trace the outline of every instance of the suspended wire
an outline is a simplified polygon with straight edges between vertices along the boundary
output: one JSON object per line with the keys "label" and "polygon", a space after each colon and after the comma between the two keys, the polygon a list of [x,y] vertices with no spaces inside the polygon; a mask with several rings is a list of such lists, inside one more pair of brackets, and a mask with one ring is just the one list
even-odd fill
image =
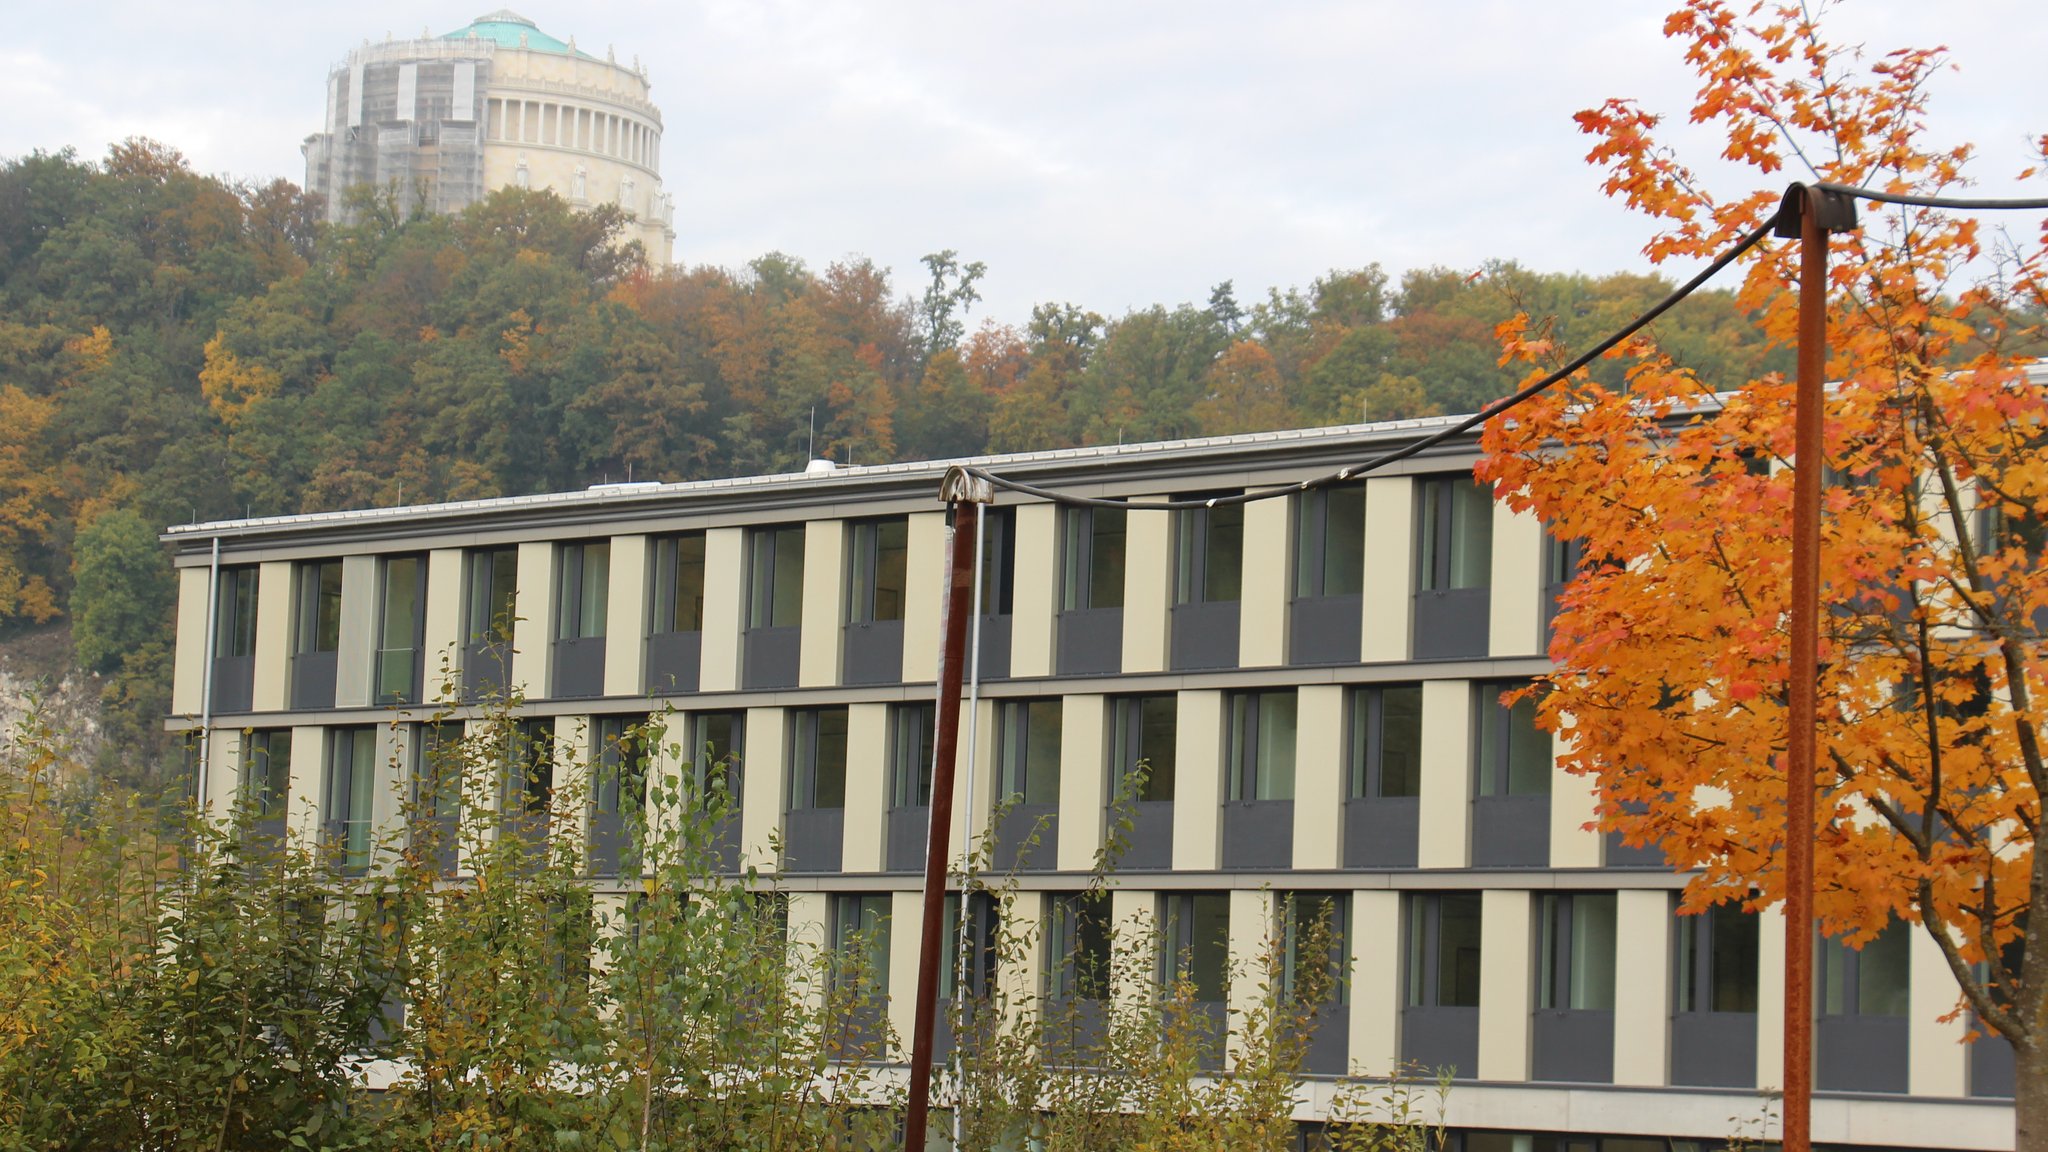
{"label": "suspended wire", "polygon": [[2030,210],[2048,210],[2048,198],[2008,199],[1944,197],[1891,192],[1864,187],[1826,182],[1819,182],[1810,186],[1819,190],[1888,204],[1969,211]]}
{"label": "suspended wire", "polygon": [[[1116,509],[1183,510],[1247,504],[1338,484],[1420,454],[1526,402],[1578,372],[1685,299],[1768,236],[1778,224],[1780,213],[1775,214],[1718,256],[1700,272],[1630,322],[1559,369],[1449,426],[1365,461],[1310,479],[1279,487],[1198,499],[1135,502],[1125,499],[1080,496],[1002,477],[981,466],[965,465],[962,470],[997,487],[1065,505]],[[1888,192],[1857,186],[1820,182],[1807,187],[1842,195],[1891,204],[1960,210],[2048,210],[2048,199],[1991,199],[1940,197]]]}

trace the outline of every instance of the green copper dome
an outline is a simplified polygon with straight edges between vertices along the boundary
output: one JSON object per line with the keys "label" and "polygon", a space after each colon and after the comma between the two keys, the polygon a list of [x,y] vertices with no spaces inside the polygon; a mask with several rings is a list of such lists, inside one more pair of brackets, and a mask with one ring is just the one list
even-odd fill
{"label": "green copper dome", "polygon": [[500,9],[478,17],[466,27],[444,35],[442,39],[488,39],[505,48],[534,50],[591,57],[561,40],[539,30],[533,21],[513,11]]}

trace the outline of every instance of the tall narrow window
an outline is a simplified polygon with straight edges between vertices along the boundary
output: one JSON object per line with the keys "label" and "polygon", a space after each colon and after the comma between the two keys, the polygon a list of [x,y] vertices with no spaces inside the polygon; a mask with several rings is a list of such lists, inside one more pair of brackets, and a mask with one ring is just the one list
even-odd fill
{"label": "tall narrow window", "polygon": [[1815,1087],[1835,1091],[1904,1092],[1909,1088],[1908,1047],[1909,1034],[1911,926],[1894,920],[1858,950],[1835,938],[1822,938],[1815,958],[1819,979]]}
{"label": "tall narrow window", "polygon": [[1492,512],[1490,490],[1462,475],[1421,480],[1417,485],[1413,656],[1420,660],[1484,657],[1489,650],[1492,547]]}
{"label": "tall narrow window", "polygon": [[1419,798],[1421,789],[1422,688],[1418,683],[1361,688],[1352,693],[1349,794],[1354,799]]}
{"label": "tall narrow window", "polygon": [[1239,657],[1244,531],[1244,513],[1242,504],[1218,504],[1176,511],[1176,565],[1169,651],[1173,670],[1191,670],[1236,667]]}
{"label": "tall narrow window", "polygon": [[805,528],[799,524],[755,529],[749,533],[748,611],[742,663],[742,687],[755,690],[795,687],[800,673],[805,553]]}
{"label": "tall narrow window", "polygon": [[473,551],[469,557],[467,612],[467,642],[474,647],[511,638],[516,608],[517,551],[514,547]]}
{"label": "tall narrow window", "polygon": [[1491,490],[1466,476],[1426,480],[1419,485],[1417,587],[1424,591],[1468,590],[1487,587],[1491,581],[1492,511]]}
{"label": "tall narrow window", "polygon": [[935,733],[935,706],[930,703],[904,703],[891,706],[889,720],[889,807],[887,817],[886,869],[893,872],[915,872],[923,867],[929,819]]}
{"label": "tall narrow window", "polygon": [[755,530],[751,536],[751,575],[749,605],[749,628],[763,628],[795,626],[801,624],[805,545],[802,525]]}
{"label": "tall narrow window", "polygon": [[908,519],[900,517],[858,521],[850,526],[851,544],[848,556],[846,623],[842,656],[842,681],[848,684],[900,683],[903,668],[904,620],[907,604],[908,552]]}
{"label": "tall narrow window", "polygon": [[998,729],[998,760],[1001,793],[1024,805],[1056,805],[1059,799],[1061,702],[1056,700],[1005,701],[1000,705]]}
{"label": "tall narrow window", "polygon": [[291,676],[291,702],[294,708],[309,709],[333,707],[336,697],[337,654],[340,639],[343,565],[338,559],[299,564],[296,571],[297,591]]}
{"label": "tall narrow window", "polygon": [[1411,893],[1406,898],[1406,932],[1405,1001],[1399,1033],[1399,1059],[1431,1069],[1449,1068],[1455,1078],[1470,1079],[1478,1072],[1481,935],[1481,896],[1471,892]]}
{"label": "tall narrow window", "polygon": [[422,556],[389,557],[382,562],[379,638],[376,673],[376,700],[386,703],[419,703],[423,669],[424,607],[426,565]]}
{"label": "tall narrow window", "polygon": [[903,620],[905,614],[908,564],[908,523],[905,517],[881,519],[854,523],[849,590],[848,620],[856,624]]}
{"label": "tall narrow window", "polygon": [[1695,915],[1676,916],[1670,1074],[1672,1084],[1743,1088],[1756,1084],[1756,1016],[1758,1005],[1760,954],[1759,917],[1735,903],[1721,903]]}
{"label": "tall narrow window", "polygon": [[1616,965],[1616,896],[1612,893],[1545,893],[1538,898],[1536,988],[1531,1042],[1533,1078],[1544,1081],[1611,1082],[1613,1078],[1613,1048]]}
{"label": "tall narrow window", "polygon": [[1070,508],[1065,510],[1065,535],[1062,607],[1066,611],[1122,607],[1124,602],[1125,572],[1126,513],[1121,509],[1093,508]]}
{"label": "tall narrow window", "polygon": [[1055,866],[1058,835],[1062,707],[1059,699],[1002,701],[998,706],[996,732],[997,799],[1009,806],[996,828],[994,863],[998,870],[1024,869],[1045,870]]}
{"label": "tall narrow window", "polygon": [[930,805],[935,706],[929,703],[896,704],[891,711],[891,802],[893,807],[924,807]]}
{"label": "tall narrow window", "polygon": [[413,743],[412,790],[414,844],[423,846],[431,853],[435,869],[444,877],[455,873],[460,849],[460,822],[463,800],[462,724],[449,722],[418,725]]}
{"label": "tall narrow window", "polygon": [[1122,658],[1127,516],[1122,509],[1082,507],[1062,510],[1061,605],[1057,635],[1057,671],[1063,675],[1110,675],[1121,670]]}
{"label": "tall narrow window", "polygon": [[693,713],[690,718],[691,790],[700,798],[722,788],[736,805],[740,794],[744,723],[743,714],[732,712]]}
{"label": "tall narrow window", "polygon": [[640,820],[646,805],[646,761],[644,731],[648,717],[612,715],[596,718],[594,760],[591,784],[591,823],[589,833],[589,858],[593,875],[616,875],[632,845],[632,826]]}
{"label": "tall narrow window", "polygon": [[1112,935],[1108,893],[1098,892],[1049,894],[1047,898],[1046,951],[1047,961],[1046,995],[1053,1000],[1102,1000],[1110,994]]}
{"label": "tall narrow window", "polygon": [[1232,800],[1242,801],[1292,800],[1294,796],[1297,702],[1294,690],[1234,694],[1230,699],[1230,783]]}
{"label": "tall narrow window", "polygon": [[980,590],[981,612],[987,616],[1007,616],[1012,613],[1015,560],[1015,509],[1010,507],[987,507],[980,518],[983,538],[983,563]]}
{"label": "tall narrow window", "polygon": [[221,569],[215,593],[215,616],[212,657],[208,671],[212,688],[211,705],[216,712],[247,712],[253,703],[254,658],[258,593],[258,568],[250,566]]}
{"label": "tall narrow window", "polygon": [[[968,948],[966,960],[967,994],[971,1000],[988,996],[998,956],[999,911],[993,896],[987,891],[977,890],[969,893],[966,912]],[[945,948],[941,955],[939,997],[942,1002],[952,1002],[957,996],[961,966],[961,934],[962,922],[961,893],[948,893],[944,899]]]}
{"label": "tall narrow window", "polygon": [[295,655],[336,652],[339,645],[342,592],[342,564],[338,559],[300,565],[299,573],[299,598]]}
{"label": "tall narrow window", "polygon": [[505,818],[512,828],[536,847],[545,847],[549,828],[556,762],[555,728],[553,719],[521,721],[514,730],[507,763]]}
{"label": "tall narrow window", "polygon": [[1293,664],[1354,664],[1360,659],[1363,616],[1365,489],[1362,483],[1345,483],[1302,492],[1296,499],[1294,597],[1289,614],[1288,661]]}
{"label": "tall narrow window", "polygon": [[291,733],[289,729],[252,730],[245,734],[242,747],[241,788],[254,832],[274,841],[283,834],[287,815],[291,766]]}
{"label": "tall narrow window", "polygon": [[888,984],[891,898],[885,894],[841,894],[833,896],[832,919],[834,950],[839,963],[836,974],[843,990],[863,986],[877,996],[887,994]]}
{"label": "tall narrow window", "polygon": [[1473,711],[1475,716],[1473,828],[1471,862],[1474,867],[1541,867],[1549,865],[1549,811],[1553,758],[1550,736],[1537,727],[1537,705],[1533,696],[1523,695],[1512,704],[1502,704],[1502,694],[1527,685],[1515,682],[1484,682],[1474,685]]}
{"label": "tall narrow window", "polygon": [[509,680],[511,645],[516,619],[517,551],[514,547],[471,551],[466,558],[463,666],[463,688],[465,699],[474,700],[502,695]]}
{"label": "tall narrow window", "polygon": [[1479,738],[1477,742],[1477,793],[1480,797],[1549,795],[1552,777],[1552,752],[1550,736],[1537,726],[1537,702],[1532,695],[1523,695],[1511,705],[1501,703],[1502,693],[1524,686],[1513,682],[1491,682],[1478,685]]}
{"label": "tall narrow window", "polygon": [[652,617],[646,652],[646,690],[655,695],[695,692],[700,687],[706,562],[706,536],[701,531],[657,538],[653,543],[653,582]]}
{"label": "tall narrow window", "polygon": [[848,708],[797,709],[790,714],[789,806],[784,818],[784,868],[793,871],[839,871],[843,861],[848,725]]}
{"label": "tall narrow window", "polygon": [[656,610],[653,623],[656,633],[685,633],[702,631],[706,561],[705,557],[706,537],[701,531],[660,538],[655,543],[655,584]]}
{"label": "tall narrow window", "polygon": [[331,847],[339,853],[344,871],[360,873],[367,869],[371,852],[376,759],[375,728],[331,728],[323,815]]}
{"label": "tall narrow window", "polygon": [[1229,979],[1229,894],[1225,892],[1185,892],[1160,895],[1161,944],[1159,977],[1162,989],[1171,992],[1176,985],[1184,985],[1193,1002],[1219,1003],[1227,999]]}
{"label": "tall narrow window", "polygon": [[1349,696],[1349,740],[1346,800],[1344,808],[1344,865],[1350,868],[1413,868],[1419,861],[1422,727],[1422,687],[1418,684],[1391,684],[1354,689]]}
{"label": "tall narrow window", "polygon": [[1176,604],[1183,604],[1240,600],[1243,561],[1244,515],[1242,504],[1232,504],[1178,511],[1177,534]]}
{"label": "tall narrow window", "polygon": [[792,808],[845,808],[848,723],[849,714],[846,708],[800,709],[792,713]]}
{"label": "tall narrow window", "polygon": [[[1112,789],[1116,795],[1131,789],[1134,799],[1141,802],[1166,802],[1174,800],[1176,781],[1176,728],[1177,698],[1170,694],[1115,698],[1112,743]],[[1135,789],[1126,782],[1137,777]]]}
{"label": "tall narrow window", "polygon": [[1331,485],[1305,492],[1297,498],[1295,597],[1299,599],[1357,595],[1362,592],[1364,560],[1365,487],[1359,483]]}
{"label": "tall narrow window", "polygon": [[567,543],[561,547],[557,612],[557,639],[564,640],[600,638],[606,636],[609,580],[610,546],[608,542]]}
{"label": "tall narrow window", "polygon": [[1313,968],[1315,980],[1320,983],[1318,1003],[1333,1004],[1345,1003],[1348,993],[1345,971],[1349,954],[1349,893],[1339,892],[1294,892],[1285,894],[1279,899],[1284,947],[1282,978],[1283,994],[1300,994]]}

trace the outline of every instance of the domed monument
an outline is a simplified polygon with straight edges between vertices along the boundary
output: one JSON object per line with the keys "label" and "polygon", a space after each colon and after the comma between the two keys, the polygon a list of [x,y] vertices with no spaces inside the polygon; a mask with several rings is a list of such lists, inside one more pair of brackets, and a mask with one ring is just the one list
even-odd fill
{"label": "domed monument", "polygon": [[362,45],[330,72],[325,129],[305,138],[306,189],[326,196],[329,221],[347,220],[346,190],[362,185],[394,189],[401,211],[456,212],[503,186],[551,190],[579,209],[612,202],[633,216],[623,236],[641,241],[651,264],[670,263],[674,239],[672,198],[664,192],[658,170],[662,121],[642,65],[621,66],[608,50],[603,60],[538,29],[531,19],[500,9],[446,35]]}

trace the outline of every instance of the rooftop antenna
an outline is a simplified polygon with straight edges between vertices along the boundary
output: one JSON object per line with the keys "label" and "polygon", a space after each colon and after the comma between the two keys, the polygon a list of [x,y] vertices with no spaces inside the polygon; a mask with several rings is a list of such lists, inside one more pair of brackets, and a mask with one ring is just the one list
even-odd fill
{"label": "rooftop antenna", "polygon": [[816,460],[815,441],[815,404],[810,409],[809,439],[807,449],[807,458]]}

